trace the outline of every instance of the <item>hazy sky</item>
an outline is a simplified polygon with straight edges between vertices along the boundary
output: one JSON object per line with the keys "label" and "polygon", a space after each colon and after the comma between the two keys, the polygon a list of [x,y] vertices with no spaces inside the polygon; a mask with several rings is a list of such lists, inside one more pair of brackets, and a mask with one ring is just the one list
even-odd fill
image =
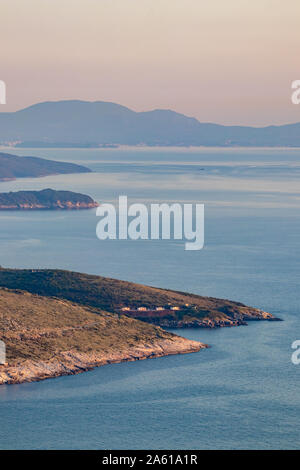
{"label": "hazy sky", "polygon": [[291,104],[291,82],[300,78],[299,56],[300,52],[300,0],[4,0],[0,0],[0,79],[7,83],[7,105],[0,105],[0,112],[16,110],[39,101],[66,99],[78,99],[114,101],[139,111],[157,108],[170,108],[207,122],[261,125],[300,121],[300,106]]}

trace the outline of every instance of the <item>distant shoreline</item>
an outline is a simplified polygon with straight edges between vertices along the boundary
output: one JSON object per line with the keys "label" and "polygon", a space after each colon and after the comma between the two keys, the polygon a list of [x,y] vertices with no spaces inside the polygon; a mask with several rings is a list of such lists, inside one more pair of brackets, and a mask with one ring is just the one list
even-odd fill
{"label": "distant shoreline", "polygon": [[117,144],[109,146],[37,146],[31,146],[33,147],[25,146],[8,146],[0,143],[0,150],[10,151],[23,150],[71,150],[75,151],[82,150],[101,150],[106,150],[110,151],[121,150],[170,150],[174,149],[179,150],[192,150],[196,151],[202,149],[209,150],[207,149],[216,150],[300,150],[300,146],[282,146],[276,145],[272,146],[268,145],[264,146],[252,146],[230,145],[226,146],[216,145],[177,145],[133,145]]}

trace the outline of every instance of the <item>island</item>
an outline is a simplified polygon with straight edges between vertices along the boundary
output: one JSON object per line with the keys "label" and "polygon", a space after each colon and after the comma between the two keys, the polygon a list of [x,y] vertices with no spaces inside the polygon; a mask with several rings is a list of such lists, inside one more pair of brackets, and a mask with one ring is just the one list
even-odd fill
{"label": "island", "polygon": [[69,191],[58,191],[51,189],[45,189],[40,191],[23,191],[4,193],[0,193],[0,211],[7,210],[72,210],[89,209],[97,207],[98,203],[89,196],[82,194]]}
{"label": "island", "polygon": [[54,161],[36,157],[22,157],[0,152],[0,181],[5,181],[28,177],[40,177],[52,175],[82,173],[91,173],[90,169],[84,166],[78,165],[73,163]]}
{"label": "island", "polygon": [[139,360],[176,354],[195,353],[208,346],[204,344],[183,338],[165,331],[160,328],[133,319],[92,308],[87,307],[64,300],[35,295],[21,290],[11,290],[0,288],[0,340],[6,344],[6,362],[0,365],[0,385],[30,382],[66,375],[74,375],[107,364]]}

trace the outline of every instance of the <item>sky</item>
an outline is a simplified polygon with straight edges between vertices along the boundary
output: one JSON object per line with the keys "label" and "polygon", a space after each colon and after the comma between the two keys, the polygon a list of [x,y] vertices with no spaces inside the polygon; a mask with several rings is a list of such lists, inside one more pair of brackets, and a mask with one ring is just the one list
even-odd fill
{"label": "sky", "polygon": [[206,122],[260,126],[300,121],[300,105],[291,104],[291,83],[300,78],[299,56],[300,52],[300,0],[80,0],[0,0],[0,80],[5,81],[7,89],[7,105],[0,105],[0,112],[14,111],[41,101],[69,99],[116,102],[137,111],[156,109],[171,109]]}

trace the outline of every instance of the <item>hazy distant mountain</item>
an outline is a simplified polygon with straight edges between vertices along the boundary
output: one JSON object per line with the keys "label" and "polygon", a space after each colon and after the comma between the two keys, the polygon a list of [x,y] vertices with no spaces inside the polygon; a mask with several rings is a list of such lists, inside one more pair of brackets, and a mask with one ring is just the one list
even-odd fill
{"label": "hazy distant mountain", "polygon": [[123,106],[114,103],[102,102],[67,101],[47,102],[34,105],[13,113],[0,113],[0,142],[18,142],[22,146],[38,145],[47,146],[57,145],[94,146],[112,144],[119,144],[136,145],[140,144],[153,145],[186,145],[227,146],[233,145],[250,146],[300,146],[300,123],[278,126],[259,128],[236,126],[225,126],[208,123],[201,123],[196,119],[168,110],[157,110],[146,112],[135,112]]}

